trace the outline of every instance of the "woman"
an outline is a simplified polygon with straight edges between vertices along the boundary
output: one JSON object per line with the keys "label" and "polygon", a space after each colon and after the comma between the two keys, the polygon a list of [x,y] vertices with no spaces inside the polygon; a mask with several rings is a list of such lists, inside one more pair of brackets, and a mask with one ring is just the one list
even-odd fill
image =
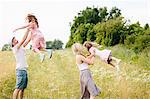
{"label": "woman", "polygon": [[76,43],[72,46],[72,50],[73,52],[76,56],[76,63],[80,71],[80,79],[81,95],[81,99],[95,99],[95,98],[100,92],[100,91],[95,84],[92,78],[90,70],[88,69],[88,65],[91,64],[93,64],[94,58],[94,56],[89,58],[87,58],[82,54],[83,48],[83,46],[81,44],[77,43]]}

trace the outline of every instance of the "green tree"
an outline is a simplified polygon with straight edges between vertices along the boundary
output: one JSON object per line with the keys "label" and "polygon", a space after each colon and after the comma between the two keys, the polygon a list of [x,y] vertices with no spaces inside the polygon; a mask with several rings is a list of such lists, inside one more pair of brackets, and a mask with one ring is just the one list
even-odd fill
{"label": "green tree", "polygon": [[121,14],[121,10],[116,7],[113,7],[110,11],[108,16],[108,20],[111,19],[113,19],[119,17]]}
{"label": "green tree", "polygon": [[100,22],[106,21],[107,19],[107,17],[109,13],[107,11],[107,7],[103,7],[105,8],[99,8],[99,10]]}
{"label": "green tree", "polygon": [[108,20],[108,21],[96,24],[94,27],[95,28],[93,28],[96,33],[96,41],[99,45],[100,44],[108,46],[111,46],[119,43],[121,38],[121,34],[122,36],[124,32],[123,31],[124,26],[124,22],[122,17],[118,17],[118,18]]}
{"label": "green tree", "polygon": [[52,49],[53,42],[51,41],[47,41],[46,44],[46,48],[48,49]]}
{"label": "green tree", "polygon": [[139,22],[129,25],[128,31],[128,35],[132,35],[132,34],[136,35],[143,34],[144,33],[144,29],[141,27]]}
{"label": "green tree", "polygon": [[[118,43],[119,38],[120,37],[116,35],[118,34],[117,32],[114,36],[114,31],[113,34],[109,33],[108,31],[106,32],[107,29],[101,30],[100,31],[102,32],[95,32],[100,30],[93,29],[94,27],[104,22],[106,22],[111,19],[115,19],[121,15],[121,11],[117,8],[115,7],[114,6],[108,14],[107,9],[106,7],[102,8],[94,8],[96,7],[91,8],[87,7],[86,9],[79,12],[77,16],[75,16],[72,24],[70,24],[71,28],[70,30],[71,32],[71,36],[70,34],[69,40],[66,45],[66,47],[70,47],[74,42],[78,42],[82,43],[87,40],[90,41],[95,41],[99,43],[104,42],[104,44],[109,45],[113,45]],[[108,23],[107,24],[107,25],[109,29],[111,28]],[[108,39],[112,37],[112,40]],[[116,38],[117,36],[117,40]],[[101,37],[98,37],[99,36]]]}
{"label": "green tree", "polygon": [[53,41],[47,41],[46,44],[46,48],[49,49],[62,49],[63,47],[63,42],[60,40],[56,39]]}
{"label": "green tree", "polygon": [[60,40],[55,39],[53,42],[52,47],[54,49],[58,49],[56,50],[61,49],[62,49],[63,45],[63,42]]}
{"label": "green tree", "polygon": [[144,35],[140,35],[140,37],[139,35],[135,41],[135,45],[134,43],[132,50],[133,48],[134,52],[138,53],[145,49],[146,48],[150,48],[150,36]]}
{"label": "green tree", "polygon": [[11,45],[9,44],[4,44],[3,48],[2,46],[2,51],[11,51]]}

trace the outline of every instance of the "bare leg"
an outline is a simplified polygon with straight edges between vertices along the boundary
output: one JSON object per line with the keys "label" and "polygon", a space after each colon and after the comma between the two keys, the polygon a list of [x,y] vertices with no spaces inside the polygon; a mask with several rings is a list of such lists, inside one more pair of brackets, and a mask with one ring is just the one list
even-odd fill
{"label": "bare leg", "polygon": [[109,64],[114,67],[116,66],[114,64],[110,62]]}
{"label": "bare leg", "polygon": [[13,95],[13,99],[17,99],[19,91],[21,90],[19,89],[15,89]]}
{"label": "bare leg", "polygon": [[51,58],[52,56],[52,51],[50,50],[44,49],[46,48],[41,48],[40,51],[43,51],[48,53],[48,58]]}
{"label": "bare leg", "polygon": [[95,99],[95,97],[94,96],[90,96],[90,99]]}
{"label": "bare leg", "polygon": [[23,99],[24,90],[25,89],[19,91],[19,98],[22,99]]}
{"label": "bare leg", "polygon": [[117,58],[113,57],[112,58],[111,56],[112,60],[116,61],[116,65],[120,65],[119,64],[121,60]]}
{"label": "bare leg", "polygon": [[116,66],[115,66],[118,72],[120,71],[120,69],[119,65],[121,60],[114,57],[111,57],[113,61],[114,59],[116,62]]}
{"label": "bare leg", "polygon": [[33,51],[37,53],[38,53],[40,57],[40,61],[43,62],[45,58],[45,54],[42,54],[40,50],[37,48],[33,49]]}

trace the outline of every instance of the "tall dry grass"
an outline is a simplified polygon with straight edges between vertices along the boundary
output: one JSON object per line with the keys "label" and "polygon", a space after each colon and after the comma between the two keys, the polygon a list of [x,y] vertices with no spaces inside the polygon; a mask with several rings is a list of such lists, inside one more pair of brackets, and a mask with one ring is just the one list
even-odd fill
{"label": "tall dry grass", "polygon": [[[29,66],[28,70],[28,74],[29,78],[28,87],[25,91],[25,95],[24,98],[27,99],[79,99],[80,97],[79,71],[78,70],[77,66],[75,64],[75,58],[73,54],[70,49],[64,49],[66,50],[54,51],[52,59],[47,59],[42,63],[39,62],[38,55],[30,51],[27,52],[27,58]],[[150,78],[149,67],[145,67],[144,63],[145,64],[150,66],[150,64],[148,60],[150,56],[144,56],[144,54],[141,54],[141,56],[137,56],[131,51],[126,49],[121,46],[116,46],[110,49],[113,51],[113,55],[117,57],[122,59],[121,65],[120,66],[121,70],[118,75],[116,71],[116,69],[102,62],[97,58],[96,57],[95,63],[93,66],[89,66],[90,69],[92,73],[93,78],[95,82],[101,89],[101,94],[95,99],[148,99],[150,96]],[[0,60],[6,60],[4,61],[0,61],[1,63],[7,65],[9,61],[10,62],[10,66],[6,67],[7,66],[0,65],[2,69],[0,71],[2,71],[8,70],[5,75],[0,74],[4,76],[0,79],[1,83],[0,88],[0,99],[11,99],[15,84],[15,70],[14,72],[15,65],[15,61],[12,53],[10,52],[1,52],[0,56],[1,55],[5,55],[5,57],[1,57]],[[133,57],[137,57],[139,58],[135,60]],[[143,60],[142,63],[138,61],[142,60]],[[8,75],[10,75],[8,78],[7,74]]]}

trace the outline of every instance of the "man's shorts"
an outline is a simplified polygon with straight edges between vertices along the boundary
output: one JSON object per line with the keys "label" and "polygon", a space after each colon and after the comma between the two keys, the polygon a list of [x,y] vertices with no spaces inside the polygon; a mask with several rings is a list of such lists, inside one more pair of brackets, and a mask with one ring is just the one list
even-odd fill
{"label": "man's shorts", "polygon": [[16,70],[16,89],[25,89],[27,86],[28,80],[27,71],[25,70]]}

